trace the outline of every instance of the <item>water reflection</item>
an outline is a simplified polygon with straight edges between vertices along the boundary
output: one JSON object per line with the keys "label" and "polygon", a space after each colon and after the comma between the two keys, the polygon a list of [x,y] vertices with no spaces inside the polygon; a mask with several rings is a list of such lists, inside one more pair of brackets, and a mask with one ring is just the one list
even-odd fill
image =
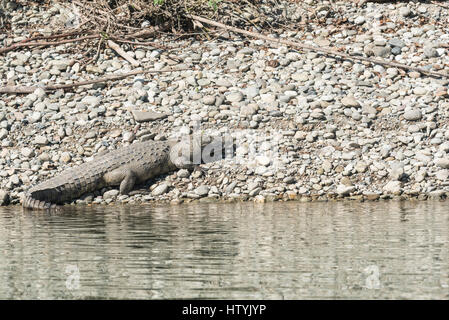
{"label": "water reflection", "polygon": [[22,212],[21,208],[0,208],[0,298],[56,299],[61,298],[127,298],[150,299],[182,298],[279,299],[322,298],[449,298],[449,260],[448,253],[449,219],[447,202],[311,203],[288,202],[263,204],[244,203],[232,204],[203,204],[172,206],[138,206],[81,208],[68,210],[62,214],[50,214]]}

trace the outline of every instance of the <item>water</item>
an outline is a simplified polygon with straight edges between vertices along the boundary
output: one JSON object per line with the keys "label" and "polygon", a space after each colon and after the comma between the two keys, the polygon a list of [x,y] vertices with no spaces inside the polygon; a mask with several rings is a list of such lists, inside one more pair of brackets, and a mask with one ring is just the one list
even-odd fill
{"label": "water", "polygon": [[257,299],[340,299],[353,298],[396,299],[419,298],[447,299],[449,295],[449,202],[303,203],[288,202],[261,204],[246,203],[232,204],[190,204],[175,206],[118,206],[70,209],[61,214],[24,212],[18,207],[0,207],[0,299],[41,299],[116,298],[149,299],[198,298]]}

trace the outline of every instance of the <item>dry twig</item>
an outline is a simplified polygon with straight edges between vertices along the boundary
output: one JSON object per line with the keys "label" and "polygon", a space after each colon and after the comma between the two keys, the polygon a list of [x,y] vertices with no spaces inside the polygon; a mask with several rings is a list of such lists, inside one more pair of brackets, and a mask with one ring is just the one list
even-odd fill
{"label": "dry twig", "polygon": [[0,93],[19,94],[24,94],[33,93],[36,89],[41,88],[46,91],[53,91],[63,89],[71,89],[75,87],[83,86],[92,84],[101,83],[118,80],[131,76],[142,74],[159,73],[171,72],[188,70],[188,68],[171,68],[163,70],[138,70],[129,72],[124,74],[112,75],[97,79],[84,81],[76,82],[69,84],[52,85],[40,86],[10,86],[0,87]]}

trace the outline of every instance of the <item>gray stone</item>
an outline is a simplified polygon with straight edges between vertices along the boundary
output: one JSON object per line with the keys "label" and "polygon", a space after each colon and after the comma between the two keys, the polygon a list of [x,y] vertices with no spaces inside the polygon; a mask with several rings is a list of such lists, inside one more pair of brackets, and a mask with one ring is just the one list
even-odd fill
{"label": "gray stone", "polygon": [[404,112],[404,118],[409,121],[414,121],[419,120],[422,118],[422,114],[421,111],[415,108],[412,108]]}
{"label": "gray stone", "polygon": [[291,77],[294,81],[305,82],[309,80],[309,73],[305,72],[299,72],[301,73],[296,73],[291,76]]}
{"label": "gray stone", "polygon": [[204,96],[202,100],[202,102],[206,105],[214,105],[216,100],[216,97],[212,95],[207,95],[209,96]]}
{"label": "gray stone", "polygon": [[385,192],[388,194],[392,194],[397,195],[401,193],[401,189],[402,185],[400,181],[389,181],[383,188],[384,192]]}
{"label": "gray stone", "polygon": [[435,160],[435,165],[438,167],[445,168],[443,169],[448,169],[449,167],[449,158],[439,158]]}
{"label": "gray stone", "polygon": [[70,64],[70,60],[66,60],[64,59],[62,60],[53,60],[51,63],[52,67],[60,71],[65,71]]}
{"label": "gray stone", "polygon": [[103,198],[106,199],[110,199],[114,198],[120,194],[119,190],[113,189],[108,191],[107,191],[103,194]]}
{"label": "gray stone", "polygon": [[399,181],[406,177],[406,175],[404,171],[404,168],[400,166],[397,166],[391,170],[390,175],[391,179],[395,181]]}
{"label": "gray stone", "polygon": [[89,105],[95,107],[100,105],[101,99],[99,97],[93,96],[86,96],[80,101],[83,103],[87,105]]}
{"label": "gray stone", "polygon": [[407,17],[411,15],[411,11],[409,7],[403,7],[399,8],[399,14],[403,17]]}
{"label": "gray stone", "polygon": [[127,131],[123,133],[122,138],[123,136],[123,141],[126,142],[132,142],[135,138],[135,134],[133,132]]}
{"label": "gray stone", "polygon": [[179,171],[178,169],[177,175],[178,177],[183,178],[188,178],[190,176],[190,172],[186,169],[180,169]]}
{"label": "gray stone", "polygon": [[449,175],[449,170],[447,169],[442,169],[444,170],[440,170],[435,173],[435,177],[437,180],[444,181],[448,181]]}
{"label": "gray stone", "polygon": [[166,183],[163,183],[157,186],[157,187],[153,189],[152,194],[154,196],[159,196],[166,193],[168,191],[169,187],[170,186]]}
{"label": "gray stone", "polygon": [[210,187],[206,185],[202,185],[197,188],[196,188],[194,192],[199,196],[202,197],[207,196],[209,192],[210,188]]}
{"label": "gray stone", "polygon": [[45,136],[36,136],[34,140],[34,143],[40,145],[47,145],[49,141],[48,140]]}
{"label": "gray stone", "polygon": [[355,186],[348,186],[341,184],[337,186],[336,191],[338,195],[343,196],[347,196],[356,189]]}
{"label": "gray stone", "polygon": [[397,47],[401,49],[402,48],[406,45],[405,44],[401,39],[397,38],[393,38],[388,41],[388,44],[393,47]]}
{"label": "gray stone", "polygon": [[394,55],[398,55],[402,53],[401,49],[398,47],[394,47],[391,49],[391,53]]}
{"label": "gray stone", "polygon": [[139,60],[145,58],[146,54],[146,52],[142,50],[136,50],[135,53],[135,58]]}
{"label": "gray stone", "polygon": [[372,49],[373,54],[378,57],[385,57],[383,58],[389,57],[389,56],[391,53],[391,48],[387,46],[374,46]]}
{"label": "gray stone", "polygon": [[163,119],[169,116],[165,113],[160,113],[152,111],[150,111],[132,110],[131,112],[136,122],[142,123],[143,122],[148,122]]}
{"label": "gray stone", "polygon": [[19,185],[21,181],[20,180],[19,176],[16,174],[14,174],[10,176],[10,183],[13,185]]}
{"label": "gray stone", "polygon": [[417,95],[424,95],[428,92],[427,91],[425,88],[421,87],[417,87],[413,89],[413,93]]}
{"label": "gray stone", "polygon": [[361,16],[358,16],[354,21],[354,22],[356,25],[360,25],[364,24],[366,20],[365,17]]}
{"label": "gray stone", "polygon": [[225,190],[228,194],[232,192],[237,184],[237,181],[234,181],[228,185]]}
{"label": "gray stone", "polygon": [[295,178],[291,176],[287,177],[286,176],[283,180],[283,182],[287,184],[291,184],[295,182]]}
{"label": "gray stone", "polygon": [[368,168],[368,164],[367,163],[363,161],[360,161],[356,163],[355,167],[354,167],[356,171],[360,173],[364,173],[367,169]]}
{"label": "gray stone", "polygon": [[67,163],[71,161],[71,157],[70,153],[66,152],[63,152],[60,157],[60,161],[61,161],[65,163]]}
{"label": "gray stone", "polygon": [[256,159],[257,163],[263,166],[267,166],[271,163],[271,159],[270,158],[266,156],[260,155],[261,156],[257,156]]}
{"label": "gray stone", "polygon": [[252,86],[250,87],[249,87],[244,90],[244,94],[246,95],[248,99],[252,99],[259,95],[259,89],[257,87],[253,86]]}
{"label": "gray stone", "polygon": [[215,80],[215,82],[217,86],[230,87],[232,86],[232,84],[229,80],[222,78]]}
{"label": "gray stone", "polygon": [[341,99],[341,101],[342,105],[346,107],[352,107],[356,108],[360,106],[359,102],[352,96],[347,96]]}
{"label": "gray stone", "polygon": [[35,123],[41,120],[42,116],[42,113],[37,111],[34,112],[29,116],[28,121],[31,123]]}
{"label": "gray stone", "polygon": [[250,116],[256,114],[259,108],[257,104],[249,104],[247,105],[243,105],[240,110],[240,114],[244,116]]}
{"label": "gray stone", "polygon": [[425,46],[423,51],[424,55],[428,58],[438,57],[438,53],[436,49],[432,46]]}
{"label": "gray stone", "polygon": [[229,94],[225,96],[225,97],[227,101],[232,103],[235,102],[240,102],[243,98],[243,94],[240,92],[233,92]]}
{"label": "gray stone", "polygon": [[8,136],[8,130],[7,130],[3,128],[1,129],[0,130],[0,140],[2,140]]}
{"label": "gray stone", "polygon": [[27,158],[35,156],[33,155],[35,154],[33,149],[26,147],[25,147],[21,149],[21,152],[23,156]]}

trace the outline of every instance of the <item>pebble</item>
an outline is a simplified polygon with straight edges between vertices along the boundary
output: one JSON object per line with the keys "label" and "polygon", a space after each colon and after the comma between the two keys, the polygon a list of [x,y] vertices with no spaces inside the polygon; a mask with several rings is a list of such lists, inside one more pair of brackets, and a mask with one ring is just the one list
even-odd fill
{"label": "pebble", "polygon": [[364,24],[366,20],[365,17],[361,16],[358,16],[354,21],[354,22],[356,25],[360,25]]}
{"label": "pebble", "polygon": [[136,122],[142,123],[143,122],[147,122],[154,121],[166,118],[168,115],[165,113],[161,113],[150,111],[131,110],[132,114]]}
{"label": "pebble", "polygon": [[439,167],[446,169],[449,169],[449,157],[447,158],[440,158],[435,160],[435,164],[438,168]]}
{"label": "pebble", "polygon": [[271,163],[271,159],[269,157],[265,156],[257,156],[256,159],[257,163],[263,166],[267,166]]}
{"label": "pebble", "polygon": [[348,196],[351,192],[355,191],[355,186],[348,186],[341,184],[343,185],[338,185],[336,191],[338,195],[343,196]]}
{"label": "pebble", "polygon": [[391,54],[391,48],[387,46],[374,46],[372,49],[373,54],[377,57],[381,57],[386,58]]}
{"label": "pebble", "polygon": [[416,121],[421,119],[422,118],[422,114],[420,110],[413,108],[415,109],[411,109],[405,112],[404,113],[404,118],[407,120],[412,121]]}
{"label": "pebble", "polygon": [[113,189],[108,191],[107,191],[103,194],[103,198],[106,199],[112,199],[118,196],[120,192],[118,191],[120,190]]}
{"label": "pebble", "polygon": [[235,102],[240,102],[243,98],[243,94],[240,92],[233,92],[225,96],[226,100],[232,103]]}
{"label": "pebble", "polygon": [[154,196],[159,196],[166,193],[168,191],[169,187],[170,186],[166,183],[161,183],[161,184],[154,188],[151,193]]}
{"label": "pebble", "polygon": [[203,97],[202,102],[206,105],[214,105],[216,100],[216,97],[211,95],[210,95]]}
{"label": "pebble", "polygon": [[65,163],[67,163],[71,161],[71,157],[70,153],[66,152],[63,152],[60,157],[60,161],[61,161]]}
{"label": "pebble", "polygon": [[[0,186],[16,204],[22,192],[36,181],[46,180],[47,175],[88,160],[100,153],[139,141],[160,140],[200,131],[219,135],[227,133],[235,137],[239,150],[228,159],[200,165],[203,170],[191,171],[184,169],[158,177],[158,185],[150,188],[152,194],[111,195],[119,191],[110,190],[95,199],[94,203],[131,202],[160,200],[172,203],[187,201],[211,201],[216,198],[249,200],[263,202],[275,199],[309,201],[316,197],[324,199],[333,194],[373,200],[402,194],[423,198],[426,193],[447,194],[449,138],[448,123],[448,82],[414,71],[410,72],[392,67],[343,60],[313,52],[299,53],[287,46],[270,46],[264,40],[226,41],[202,41],[193,38],[177,40],[173,45],[184,49],[175,54],[187,70],[162,74],[148,79],[141,76],[116,81],[109,86],[98,84],[69,91],[45,91],[40,87],[28,95],[12,95],[0,100]],[[321,22],[310,21],[313,32],[301,29],[277,34],[279,38],[296,39],[320,46],[336,46],[357,55],[378,57],[389,60],[392,53],[399,63],[442,72],[449,63],[445,48],[439,47],[449,35],[446,27],[430,22],[442,20],[443,11],[424,4],[370,2],[363,6],[348,6],[346,12],[334,11],[325,0],[307,0],[316,8]],[[68,45],[19,49],[7,54],[0,70],[6,82],[24,86],[87,80],[98,75],[129,72],[129,65],[116,55],[100,52],[97,63],[80,72],[80,63],[74,61]],[[161,70],[177,62],[165,51],[139,48],[129,52],[146,69]],[[10,14],[14,17],[40,19],[47,13],[45,8],[38,12],[27,5]],[[310,12],[294,2],[285,2],[291,18],[308,16]],[[26,24],[14,24],[17,39],[27,38]],[[348,18],[357,30],[345,29],[335,24],[336,19]],[[13,43],[14,37],[5,36],[4,43]],[[26,173],[9,167],[29,169]]]}
{"label": "pebble", "polygon": [[210,187],[206,185],[203,185],[199,186],[199,187],[195,189],[195,192],[198,196],[203,197],[208,195],[210,188]]}
{"label": "pebble", "polygon": [[25,158],[29,158],[34,156],[35,154],[33,149],[26,147],[25,147],[21,149],[21,153]]}
{"label": "pebble", "polygon": [[346,107],[352,107],[356,108],[360,106],[359,102],[352,96],[345,96],[341,101],[342,105]]}
{"label": "pebble", "polygon": [[47,145],[48,143],[48,139],[44,136],[39,136],[41,135],[37,136],[36,136],[34,140],[34,143],[38,145]]}
{"label": "pebble", "polygon": [[384,191],[388,194],[390,194],[397,195],[401,193],[401,189],[402,185],[400,181],[389,181],[383,188]]}
{"label": "pebble", "polygon": [[399,10],[399,14],[403,17],[407,17],[411,15],[411,11],[409,7],[400,7]]}

